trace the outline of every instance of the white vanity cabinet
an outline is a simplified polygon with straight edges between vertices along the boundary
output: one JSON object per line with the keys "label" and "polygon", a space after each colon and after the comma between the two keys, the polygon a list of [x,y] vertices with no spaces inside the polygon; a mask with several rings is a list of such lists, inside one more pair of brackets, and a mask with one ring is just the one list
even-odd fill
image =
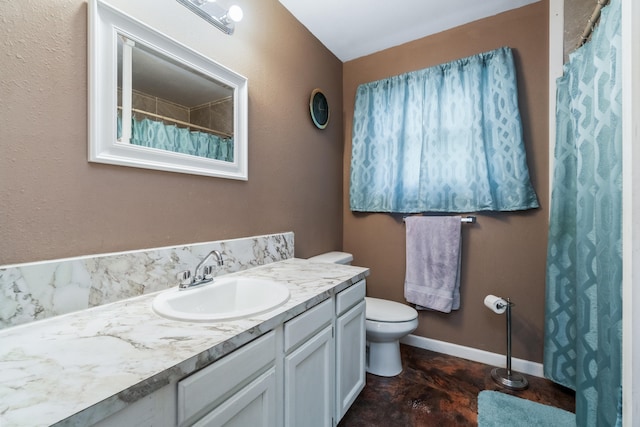
{"label": "white vanity cabinet", "polygon": [[276,374],[275,368],[272,368],[239,391],[218,407],[192,425],[199,427],[217,427],[221,426],[230,427],[276,427]]}
{"label": "white vanity cabinet", "polygon": [[284,388],[285,392],[284,427],[303,426],[335,426],[342,418],[365,385],[365,298],[366,284],[364,280],[339,293],[334,300],[328,300],[284,324],[284,346],[285,354],[284,373],[285,381]]}
{"label": "white vanity cabinet", "polygon": [[336,331],[335,335],[336,351],[336,423],[340,421],[365,385],[365,362],[366,342],[365,319],[365,281],[363,280],[338,294],[336,300]]}
{"label": "white vanity cabinet", "polygon": [[177,420],[179,426],[253,426],[276,427],[277,394],[275,361],[276,351],[276,332],[272,331],[244,346],[207,367],[178,382],[177,387]]}
{"label": "white vanity cabinet", "polygon": [[206,367],[139,400],[96,425],[101,427],[122,426],[182,427],[187,426],[264,427],[335,427],[365,385],[365,281],[363,280],[322,302]]}
{"label": "white vanity cabinet", "polygon": [[89,422],[76,422],[72,425],[90,425],[93,427],[120,427],[124,426],[137,427],[175,427],[176,413],[176,404],[175,406],[176,395],[175,384],[171,384],[163,387],[128,405],[121,410],[100,421],[92,424]]}
{"label": "white vanity cabinet", "polygon": [[284,327],[284,427],[304,426],[309,427],[330,427],[334,425],[334,383],[335,377],[334,356],[333,321],[334,313],[333,300],[327,300],[286,323]]}

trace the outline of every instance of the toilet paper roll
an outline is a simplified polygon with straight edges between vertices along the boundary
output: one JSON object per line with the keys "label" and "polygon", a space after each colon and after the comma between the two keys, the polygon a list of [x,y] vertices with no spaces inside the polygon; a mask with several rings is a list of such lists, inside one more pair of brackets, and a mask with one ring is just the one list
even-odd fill
{"label": "toilet paper roll", "polygon": [[485,306],[490,309],[494,312],[498,314],[502,314],[506,311],[507,305],[507,301],[499,297],[490,294],[485,297],[484,302]]}

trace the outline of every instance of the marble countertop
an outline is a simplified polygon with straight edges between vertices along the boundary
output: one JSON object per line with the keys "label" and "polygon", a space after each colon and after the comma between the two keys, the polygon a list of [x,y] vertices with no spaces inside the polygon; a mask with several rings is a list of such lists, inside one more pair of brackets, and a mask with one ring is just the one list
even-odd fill
{"label": "marble countertop", "polygon": [[227,275],[242,276],[275,280],[288,285],[291,295],[287,303],[270,312],[243,319],[216,323],[194,323],[169,320],[155,314],[151,308],[151,303],[157,292],[0,331],[0,422],[1,426],[89,425],[117,412],[129,404],[207,365],[364,278],[370,271],[366,268],[333,264],[325,264],[299,259],[291,259]]}

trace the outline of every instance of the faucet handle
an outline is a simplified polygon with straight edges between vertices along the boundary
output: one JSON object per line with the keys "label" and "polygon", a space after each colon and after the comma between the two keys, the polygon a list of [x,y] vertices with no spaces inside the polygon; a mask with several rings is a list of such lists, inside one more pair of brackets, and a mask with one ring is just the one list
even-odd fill
{"label": "faucet handle", "polygon": [[203,269],[203,280],[213,280],[213,271],[214,267],[211,265],[206,265]]}
{"label": "faucet handle", "polygon": [[179,272],[176,276],[180,286],[189,286],[192,282],[191,275],[191,271],[190,270],[186,270]]}

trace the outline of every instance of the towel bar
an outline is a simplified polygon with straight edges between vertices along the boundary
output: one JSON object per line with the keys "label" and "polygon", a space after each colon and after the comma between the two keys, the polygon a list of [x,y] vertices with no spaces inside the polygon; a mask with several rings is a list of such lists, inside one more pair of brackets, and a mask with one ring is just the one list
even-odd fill
{"label": "towel bar", "polygon": [[[461,217],[461,223],[476,223],[476,216],[467,216],[465,217]],[[403,223],[407,217],[405,217],[407,216],[403,217]]]}

